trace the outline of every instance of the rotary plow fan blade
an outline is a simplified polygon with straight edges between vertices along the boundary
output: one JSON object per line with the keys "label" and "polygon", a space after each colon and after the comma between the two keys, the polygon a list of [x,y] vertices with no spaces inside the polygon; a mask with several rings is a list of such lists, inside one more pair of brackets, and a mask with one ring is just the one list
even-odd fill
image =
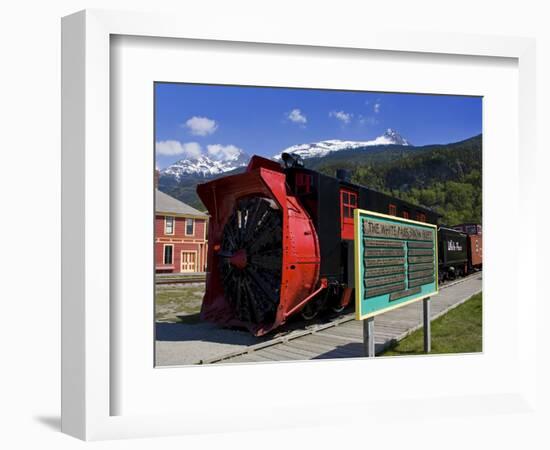
{"label": "rotary plow fan blade", "polygon": [[273,200],[261,197],[250,197],[239,200],[232,214],[224,227],[220,252],[220,269],[224,292],[236,315],[241,321],[257,324],[270,323],[274,321],[280,298],[280,292],[282,261],[282,221],[281,212]]}

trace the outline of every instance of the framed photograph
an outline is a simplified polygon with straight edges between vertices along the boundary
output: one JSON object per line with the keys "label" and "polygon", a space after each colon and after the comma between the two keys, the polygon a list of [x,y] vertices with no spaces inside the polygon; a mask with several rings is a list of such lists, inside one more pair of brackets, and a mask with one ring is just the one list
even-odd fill
{"label": "framed photograph", "polygon": [[[534,164],[534,44],[530,39],[438,34],[399,34],[376,29],[362,34],[283,31],[270,33],[255,26],[209,31],[167,15],[84,11],[62,19],[63,77],[63,210],[62,431],[85,440],[288,427],[390,420],[379,415],[393,404],[406,405],[403,415],[430,418],[426,403],[444,416],[498,413],[503,407],[521,414],[535,398],[535,354],[521,350],[534,340],[535,288],[523,259],[534,261],[535,237],[526,234],[520,247],[511,244],[506,233],[536,219],[529,176]],[[439,338],[439,326],[457,334]],[[256,408],[259,399],[270,408]]]}
{"label": "framed photograph", "polygon": [[[466,302],[444,320],[455,319],[445,327],[462,330],[457,336],[435,337],[432,353],[469,353],[482,351],[482,97],[301,88],[155,82],[155,364],[160,367],[200,364],[226,364],[364,357],[362,320],[377,317],[376,355],[411,355],[424,350],[418,347],[422,314],[414,302],[432,297],[433,317],[440,317]],[[398,124],[405,137],[389,125]]]}

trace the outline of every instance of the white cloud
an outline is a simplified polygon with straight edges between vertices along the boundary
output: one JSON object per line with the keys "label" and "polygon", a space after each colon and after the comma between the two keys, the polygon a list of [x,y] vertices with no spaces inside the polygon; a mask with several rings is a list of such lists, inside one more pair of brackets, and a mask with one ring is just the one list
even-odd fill
{"label": "white cloud", "polygon": [[215,120],[204,117],[194,116],[186,121],[184,126],[187,127],[192,135],[203,136],[209,135],[213,133],[217,130],[218,126],[217,122]]}
{"label": "white cloud", "polygon": [[372,126],[377,124],[380,122],[373,116],[366,116],[360,115],[358,119],[359,119],[359,124],[362,125]]}
{"label": "white cloud", "polygon": [[381,104],[380,102],[376,102],[373,106],[373,109],[374,113],[378,114],[380,112]]}
{"label": "white cloud", "polygon": [[295,123],[297,123],[301,125],[305,125],[307,123],[307,119],[305,115],[301,112],[301,110],[296,108],[287,114],[287,118],[291,121]]}
{"label": "white cloud", "polygon": [[241,153],[245,152],[238,147],[231,144],[227,145],[217,144],[207,145],[205,150],[198,142],[193,142],[183,143],[176,140],[156,141],[156,149],[157,155],[170,156],[181,156],[191,160],[199,159],[202,156],[206,156],[215,161],[232,161],[237,160]]}
{"label": "white cloud", "polygon": [[221,161],[229,161],[236,160],[242,152],[241,149],[233,145],[228,145],[214,144],[207,146],[207,152],[209,157],[216,160]]}
{"label": "white cloud", "polygon": [[163,141],[156,142],[156,150],[157,154],[166,156],[170,156],[181,155],[185,156],[189,159],[196,159],[200,157],[202,153],[201,145],[195,142],[183,143],[179,141],[173,140],[167,140]]}
{"label": "white cloud", "polygon": [[350,123],[351,119],[352,119],[353,115],[352,113],[347,113],[343,111],[332,111],[329,113],[329,117],[334,117],[339,120],[345,124],[346,124]]}

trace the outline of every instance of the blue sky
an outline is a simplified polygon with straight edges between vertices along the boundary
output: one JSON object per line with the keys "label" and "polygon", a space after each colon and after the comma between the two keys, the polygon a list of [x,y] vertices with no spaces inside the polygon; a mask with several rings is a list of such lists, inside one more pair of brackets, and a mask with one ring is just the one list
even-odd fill
{"label": "blue sky", "polygon": [[482,98],[475,97],[320,90],[184,84],[178,83],[155,83],[156,124],[155,131],[157,167],[163,168],[180,159],[206,153],[220,158],[239,149],[251,155],[257,154],[269,157],[292,145],[331,139],[352,140],[370,140],[382,135],[387,128],[393,128],[413,145],[420,145],[455,142],[482,133]]}

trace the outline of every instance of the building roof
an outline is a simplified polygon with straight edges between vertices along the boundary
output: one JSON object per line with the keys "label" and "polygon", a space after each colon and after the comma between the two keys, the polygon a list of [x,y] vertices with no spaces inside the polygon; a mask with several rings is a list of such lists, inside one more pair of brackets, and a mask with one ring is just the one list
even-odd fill
{"label": "building roof", "polygon": [[203,217],[207,219],[208,215],[180,201],[175,198],[156,189],[156,213],[164,213],[180,215],[186,215],[196,217]]}

